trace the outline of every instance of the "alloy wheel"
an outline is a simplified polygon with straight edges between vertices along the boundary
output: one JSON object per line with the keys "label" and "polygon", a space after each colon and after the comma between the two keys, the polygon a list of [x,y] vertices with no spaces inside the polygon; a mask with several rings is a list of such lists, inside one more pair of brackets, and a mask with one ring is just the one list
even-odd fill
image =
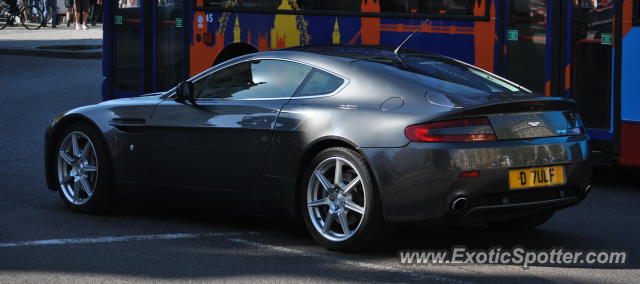
{"label": "alloy wheel", "polygon": [[331,157],[320,162],[311,175],[307,190],[307,206],[310,218],[316,230],[325,238],[332,241],[343,241],[348,239],[358,232],[364,219],[366,212],[368,197],[358,169],[349,161],[340,157]]}
{"label": "alloy wheel", "polygon": [[98,159],[95,148],[88,136],[79,131],[72,131],[61,142],[58,150],[57,169],[59,182],[65,198],[74,205],[81,205],[87,202],[93,194],[97,184],[98,174]]}

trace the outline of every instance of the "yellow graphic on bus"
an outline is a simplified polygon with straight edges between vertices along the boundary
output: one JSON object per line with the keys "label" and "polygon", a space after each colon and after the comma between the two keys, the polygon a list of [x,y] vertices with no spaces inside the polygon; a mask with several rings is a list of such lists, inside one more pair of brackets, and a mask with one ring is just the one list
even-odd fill
{"label": "yellow graphic on bus", "polygon": [[234,31],[234,36],[233,43],[237,43],[241,41],[241,31],[239,21],[239,16],[236,16],[235,20]]}
{"label": "yellow graphic on bus", "polygon": [[[278,48],[282,48],[300,45],[300,30],[298,30],[296,22],[296,16],[294,15],[277,14],[275,17],[273,30],[271,28],[271,45],[270,45],[272,49]],[[293,8],[288,0],[283,0],[278,8],[280,10],[293,10]]]}
{"label": "yellow graphic on bus", "polygon": [[335,25],[334,23],[334,28],[332,36],[332,43],[335,44],[339,44],[341,43],[340,39],[341,33],[340,35],[338,20],[336,16]]}

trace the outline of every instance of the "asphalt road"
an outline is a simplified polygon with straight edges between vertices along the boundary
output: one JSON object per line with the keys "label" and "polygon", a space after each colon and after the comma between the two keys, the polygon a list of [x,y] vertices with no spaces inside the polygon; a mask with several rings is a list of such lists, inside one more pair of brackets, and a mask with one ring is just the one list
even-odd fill
{"label": "asphalt road", "polygon": [[[355,254],[329,252],[316,245],[302,227],[281,220],[242,216],[236,211],[220,211],[191,206],[190,196],[169,200],[150,200],[143,196],[126,202],[116,213],[100,216],[77,214],[67,210],[56,194],[45,188],[43,164],[43,131],[49,120],[67,109],[100,101],[101,61],[89,59],[58,59],[0,55],[0,282],[162,282],[176,281],[305,282],[347,281],[352,282],[450,282],[458,283],[535,282],[639,283],[640,276],[640,185],[635,180],[640,173],[637,169],[598,169],[592,194],[580,205],[560,212],[540,229],[520,232],[496,232],[480,226],[468,227],[404,227],[391,242],[370,252]],[[486,249],[496,246],[507,248],[518,246],[540,250],[561,247],[567,249],[624,250],[629,253],[627,264],[621,266],[553,265],[534,266],[526,270],[514,265],[442,266],[403,266],[399,264],[398,251],[404,249],[431,249],[448,250],[453,246],[465,246],[472,249]]]}

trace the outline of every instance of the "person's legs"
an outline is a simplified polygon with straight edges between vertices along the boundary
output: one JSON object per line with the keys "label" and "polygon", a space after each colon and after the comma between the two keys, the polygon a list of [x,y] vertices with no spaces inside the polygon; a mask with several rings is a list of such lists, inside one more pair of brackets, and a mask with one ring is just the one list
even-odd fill
{"label": "person's legs", "polygon": [[71,7],[67,7],[66,10],[66,15],[67,27],[69,27],[71,22],[72,9]]}
{"label": "person's legs", "polygon": [[96,10],[97,9],[96,0],[90,0],[89,11],[89,16],[90,22],[92,26],[95,26],[96,20],[97,15]]}
{"label": "person's legs", "polygon": [[51,22],[52,28],[56,28],[56,27],[58,24],[57,4],[57,1],[55,0],[46,0],[47,2],[47,10],[50,9],[51,9],[51,13],[50,14],[52,19]]}
{"label": "person's legs", "polygon": [[64,2],[66,9],[66,15],[67,27],[69,27],[71,22],[70,23],[71,19],[73,5],[73,1],[71,0],[65,0]]}
{"label": "person's legs", "polygon": [[76,29],[79,30],[80,28],[84,29],[88,29],[87,23],[88,17],[88,9],[89,4],[88,0],[76,0],[74,1],[75,15],[75,21]]}
{"label": "person's legs", "polygon": [[75,21],[76,29],[80,29],[81,28],[86,29],[87,27],[86,25],[88,17],[88,0],[76,0],[74,1],[75,15]]}
{"label": "person's legs", "polygon": [[82,3],[83,22],[83,29],[87,29],[88,28],[87,21],[88,23],[88,18],[89,12],[88,14],[89,4],[89,0],[80,0]]}
{"label": "person's legs", "polygon": [[81,5],[81,0],[74,0],[74,7],[75,11],[74,16],[74,21],[76,29],[79,29],[80,27],[80,19],[82,11],[81,9],[80,11]]}
{"label": "person's legs", "polygon": [[102,4],[98,4],[97,7],[98,13],[97,11],[97,15],[96,19],[97,18],[96,22],[103,22],[103,6]]}
{"label": "person's legs", "polygon": [[34,1],[36,5],[42,9],[44,20],[45,18],[45,25],[44,25],[46,28],[46,23],[47,23],[50,16],[50,14],[48,10],[48,0],[42,0],[40,1]]}

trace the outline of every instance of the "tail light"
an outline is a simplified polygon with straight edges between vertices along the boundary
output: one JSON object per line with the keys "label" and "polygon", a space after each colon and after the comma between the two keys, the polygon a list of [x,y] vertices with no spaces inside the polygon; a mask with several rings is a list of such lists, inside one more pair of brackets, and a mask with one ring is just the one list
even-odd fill
{"label": "tail light", "polygon": [[567,135],[571,135],[569,136],[576,135],[580,135],[584,133],[584,128],[582,127],[573,127],[575,128],[571,128],[567,129]]}
{"label": "tail light", "polygon": [[492,141],[496,141],[496,135],[489,121],[485,116],[479,118],[475,118],[454,120],[430,123],[414,125],[410,126],[405,129],[405,134],[410,141],[417,142],[469,142]]}
{"label": "tail light", "polygon": [[579,114],[575,112],[567,112],[565,113],[568,119],[569,124],[569,128],[567,130],[567,135],[580,135],[584,133],[584,127],[583,123]]}

